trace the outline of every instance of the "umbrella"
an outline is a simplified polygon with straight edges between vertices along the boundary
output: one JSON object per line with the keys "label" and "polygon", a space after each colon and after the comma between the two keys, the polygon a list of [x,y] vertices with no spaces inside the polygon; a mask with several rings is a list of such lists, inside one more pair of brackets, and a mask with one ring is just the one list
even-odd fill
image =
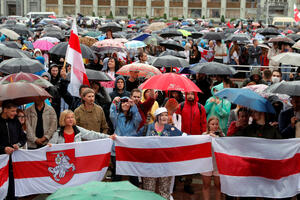
{"label": "umbrella", "polygon": [[180,30],[174,29],[167,29],[163,31],[160,35],[162,37],[172,37],[179,36],[183,36],[182,32],[178,31]]}
{"label": "umbrella", "polygon": [[292,48],[298,49],[299,51],[300,47],[300,41],[299,41],[293,45]]}
{"label": "umbrella", "polygon": [[196,39],[197,39],[203,36],[203,33],[197,32],[192,32],[190,36],[191,38]]}
{"label": "umbrella", "polygon": [[0,56],[3,56],[13,58],[22,58],[27,57],[21,50],[8,47],[2,44],[0,44]]}
{"label": "umbrella", "polygon": [[112,81],[112,79],[105,73],[104,72],[90,69],[86,69],[86,73],[88,78],[88,80],[93,81]]}
{"label": "umbrella", "polygon": [[126,43],[125,42],[125,47],[128,49],[135,49],[142,48],[147,46],[144,42],[140,41],[132,40],[134,41],[130,41]]}
{"label": "umbrella", "polygon": [[37,48],[43,51],[48,51],[53,47],[55,46],[53,43],[49,42],[46,40],[38,40],[34,42],[33,45],[36,50]]}
{"label": "umbrella", "polygon": [[159,46],[160,42],[163,42],[164,40],[165,39],[157,35],[152,35],[148,37],[144,40],[145,44],[150,45]]}
{"label": "umbrella", "polygon": [[150,78],[138,87],[144,89],[156,89],[164,91],[168,91],[173,90],[185,92],[202,92],[197,86],[196,84],[186,77],[185,76],[174,73],[165,73],[163,74],[154,76]]}
{"label": "umbrella", "polygon": [[83,37],[79,37],[79,41],[80,43],[90,47],[95,43],[98,41],[95,39],[95,38],[87,36]]}
{"label": "umbrella", "polygon": [[18,82],[14,82],[16,83],[12,83],[0,85],[0,103],[1,105],[3,101],[8,100],[12,100],[18,105],[22,105],[24,104],[33,102],[37,100],[44,100],[48,98],[53,97],[51,95],[42,88],[34,84],[30,83]]}
{"label": "umbrella", "polygon": [[[52,54],[62,57],[65,57],[68,46],[68,42],[62,42],[56,45],[52,48],[50,49],[49,53]],[[80,44],[81,51],[83,59],[84,58],[86,58],[92,60],[95,58],[95,54],[93,53],[92,49],[87,46],[83,44]]]}
{"label": "umbrella", "polygon": [[111,53],[121,51],[125,51],[125,45],[123,43],[116,41],[113,39],[106,39],[101,41],[100,41],[93,44],[93,48],[98,52],[105,53]]}
{"label": "umbrella", "polygon": [[0,27],[2,28],[6,28],[11,30],[15,32],[20,35],[23,35],[28,37],[33,35],[33,33],[27,28],[28,27],[22,24],[13,24],[15,25],[10,24],[6,24]]}
{"label": "umbrella", "polygon": [[58,32],[56,31],[63,33],[60,31],[62,31],[60,27],[56,26],[47,26],[49,27],[45,27],[44,32]]}
{"label": "umbrella", "polygon": [[280,33],[278,29],[272,27],[268,27],[268,28],[261,29],[257,31],[259,33],[265,36],[266,35],[280,35]]}
{"label": "umbrella", "polygon": [[183,48],[180,44],[173,40],[165,40],[167,41],[160,42],[160,46],[163,46],[167,48],[168,49],[183,51],[184,51],[184,46]]}
{"label": "umbrella", "polygon": [[153,22],[155,23],[151,23],[148,27],[149,30],[153,31],[157,31],[168,27],[164,22]]}
{"label": "umbrella", "polygon": [[224,39],[225,35],[224,37],[224,34],[215,32],[207,32],[203,37],[203,39],[212,40],[220,40]]}
{"label": "umbrella", "polygon": [[95,37],[95,38],[100,36],[102,33],[98,31],[90,31],[82,35],[84,36]]}
{"label": "umbrella", "polygon": [[20,72],[35,73],[40,71],[44,69],[44,67],[38,60],[30,59],[26,57],[27,58],[13,58],[6,60],[2,61],[0,64],[0,72],[2,72],[6,74],[11,74]]}
{"label": "umbrella", "polygon": [[294,44],[295,42],[291,39],[288,37],[283,37],[280,36],[272,38],[267,42],[271,43],[276,42],[280,42],[290,44]]}
{"label": "umbrella", "polygon": [[96,200],[142,200],[140,199],[147,200],[164,200],[164,198],[157,194],[153,192],[145,190],[142,190],[134,186],[127,181],[117,182],[99,182],[93,181],[95,182],[91,182],[78,186],[74,187],[64,188],[58,190],[47,198],[47,200],[63,200],[68,199],[73,200],[77,199]]}
{"label": "umbrella", "polygon": [[287,37],[295,41],[296,42],[300,40],[300,34],[290,34],[288,35],[287,36]]}
{"label": "umbrella", "polygon": [[191,31],[190,33],[189,31],[182,29],[177,30],[182,33],[183,36],[187,37],[191,35]]}
{"label": "umbrella", "polygon": [[177,57],[170,55],[165,55],[167,56],[162,56],[158,57],[153,61],[152,65],[156,67],[164,67],[168,68],[177,67],[181,68],[182,67],[188,67],[189,65],[189,63],[185,59]]}
{"label": "umbrella", "polygon": [[122,31],[122,27],[118,24],[115,22],[110,22],[108,23],[98,29],[103,32],[107,32],[108,30],[112,30],[110,31],[115,32]]}
{"label": "umbrella", "polygon": [[235,104],[241,105],[251,109],[254,110],[261,112],[275,113],[275,111],[271,103],[261,96],[253,91],[249,89],[243,88],[226,88],[222,90],[216,93],[215,92],[215,96],[220,97],[218,98],[226,99],[231,102]]}
{"label": "umbrella", "polygon": [[145,39],[151,36],[152,35],[145,33],[143,33],[139,35],[134,37],[132,40],[144,41]]}
{"label": "umbrella", "polygon": [[250,42],[250,37],[246,34],[232,34],[226,38],[226,41],[233,41],[246,42]]}
{"label": "umbrella", "polygon": [[13,31],[6,28],[2,28],[1,30],[0,28],[0,33],[4,34],[6,36],[12,40],[17,40],[20,36],[20,35]]}
{"label": "umbrella", "polygon": [[163,52],[158,56],[162,56],[169,55],[176,56],[177,57],[186,59],[186,56],[183,51],[176,51],[172,50],[168,50]]}
{"label": "umbrella", "polygon": [[159,70],[153,66],[146,64],[139,63],[135,63],[127,65],[126,65],[120,68],[116,73],[124,76],[128,76],[130,75],[130,71],[139,71],[139,77],[145,77],[147,78],[152,77],[152,76],[161,74],[160,70]]}
{"label": "umbrella", "polygon": [[282,63],[284,65],[289,65],[300,66],[300,55],[299,53],[289,52],[284,52],[286,53],[281,53],[275,56],[271,57],[272,60],[276,62]]}
{"label": "umbrella", "polygon": [[64,34],[59,31],[54,31],[56,32],[52,31],[51,32],[47,32],[42,36],[45,37],[53,37],[58,39],[61,40],[65,38]]}
{"label": "umbrella", "polygon": [[201,63],[197,64],[191,68],[191,70],[197,73],[201,73],[209,75],[232,75],[236,73],[236,70],[231,66],[220,63],[214,62],[208,62],[204,63]]}
{"label": "umbrella", "polygon": [[287,82],[283,81],[279,83],[277,83],[272,85],[263,92],[270,93],[287,94],[287,95],[292,96],[300,96],[300,81],[295,81]]}
{"label": "umbrella", "polygon": [[37,75],[31,73],[27,73],[19,72],[20,73],[11,74],[2,78],[0,81],[0,84],[7,84],[15,82],[21,82],[32,83],[38,85],[42,87],[47,88],[51,86],[53,86],[50,82],[43,78]]}
{"label": "umbrella", "polygon": [[60,40],[54,37],[43,37],[39,39],[36,41],[45,40],[52,43],[56,43],[60,42]]}
{"label": "umbrella", "polygon": [[21,49],[22,47],[23,46],[19,43],[14,41],[5,41],[1,43],[5,45],[8,47],[14,48],[17,49]]}

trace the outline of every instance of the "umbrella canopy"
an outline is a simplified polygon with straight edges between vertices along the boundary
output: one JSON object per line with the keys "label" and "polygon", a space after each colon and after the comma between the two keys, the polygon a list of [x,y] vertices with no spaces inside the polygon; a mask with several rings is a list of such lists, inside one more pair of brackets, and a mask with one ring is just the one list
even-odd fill
{"label": "umbrella canopy", "polygon": [[275,56],[271,57],[272,60],[276,62],[282,63],[284,65],[289,65],[300,66],[300,61],[299,63],[300,58],[300,54],[299,53],[289,52],[284,52],[286,53],[281,53]]}
{"label": "umbrella canopy", "polygon": [[100,41],[93,44],[93,49],[94,47],[95,51],[102,53],[112,53],[116,51],[124,51],[126,47],[125,46],[124,44],[113,39],[107,39]]}
{"label": "umbrella canopy", "polygon": [[183,51],[176,51],[172,50],[168,50],[163,52],[158,56],[162,56],[169,55],[176,56],[177,57],[186,59],[186,56]]}
{"label": "umbrella canopy", "polygon": [[108,30],[112,30],[110,31],[115,32],[122,31],[122,27],[118,24],[115,22],[110,22],[108,23],[98,29],[103,32],[107,32]]}
{"label": "umbrella canopy", "polygon": [[30,83],[18,82],[14,82],[16,83],[12,83],[0,85],[0,103],[1,105],[3,101],[8,100],[12,100],[18,105],[22,105],[28,103],[34,102],[38,100],[44,100],[48,98],[53,97],[51,95],[42,88],[34,84]]}
{"label": "umbrella canopy", "polygon": [[93,81],[112,81],[112,79],[105,73],[104,72],[90,69],[86,69],[86,73],[88,78],[88,80]]}
{"label": "umbrella canopy", "polygon": [[96,200],[141,200],[139,199],[148,200],[164,200],[164,198],[157,194],[153,192],[145,190],[142,190],[134,186],[127,181],[117,182],[99,182],[93,181],[95,182],[90,182],[79,186],[60,189],[48,197],[47,200],[63,200],[68,199],[73,200],[77,199]]}
{"label": "umbrella canopy", "polygon": [[177,57],[170,55],[165,55],[167,56],[162,56],[158,57],[153,61],[152,65],[156,67],[164,67],[168,68],[177,67],[181,68],[184,67],[188,67],[189,65],[189,63],[185,59]]}
{"label": "umbrella canopy", "polygon": [[260,112],[275,113],[275,111],[271,103],[261,96],[253,91],[249,89],[243,88],[226,88],[222,90],[216,93],[215,92],[215,96],[220,97],[218,98],[226,99],[231,102],[235,104],[241,105],[246,107]]}
{"label": "umbrella canopy", "polygon": [[79,41],[80,43],[85,45],[89,47],[91,47],[95,42],[96,44],[97,40],[95,38],[87,36],[83,37],[79,37]]}
{"label": "umbrella canopy", "polygon": [[144,77],[149,78],[155,75],[163,74],[158,69],[153,66],[146,64],[138,63],[134,63],[132,64],[126,65],[120,68],[116,73],[124,76],[128,76],[130,75],[130,71],[139,71],[139,77]]}
{"label": "umbrella canopy", "polygon": [[167,24],[166,24],[163,22],[153,22],[155,23],[151,23],[148,27],[149,30],[153,31],[157,31],[168,27]]}
{"label": "umbrella canopy", "polygon": [[198,32],[192,32],[190,36],[188,36],[194,39],[197,39],[203,36],[205,34]]}
{"label": "umbrella canopy", "polygon": [[0,56],[3,56],[13,58],[22,58],[27,57],[21,50],[8,47],[2,44],[0,44]]}
{"label": "umbrella canopy", "polygon": [[226,41],[231,41],[246,42],[250,42],[250,36],[246,34],[242,34],[243,33],[239,34],[232,34],[226,38]]}
{"label": "umbrella canopy", "polygon": [[60,40],[54,37],[43,37],[39,39],[36,41],[45,40],[52,43],[56,43],[60,42]]}
{"label": "umbrella canopy", "polygon": [[295,42],[291,39],[288,37],[283,37],[280,36],[272,38],[267,42],[273,43],[274,42],[280,42],[290,44],[294,44]]}
{"label": "umbrella canopy", "polygon": [[102,33],[98,31],[90,31],[86,33],[82,36],[96,37],[95,38],[100,36]]}
{"label": "umbrella canopy", "polygon": [[191,70],[197,73],[201,73],[209,75],[232,75],[236,73],[236,70],[231,66],[220,63],[214,62],[209,62],[205,63],[201,63],[197,64],[191,68]]}
{"label": "umbrella canopy", "polygon": [[6,74],[11,74],[20,72],[35,73],[40,71],[44,69],[44,67],[38,60],[30,59],[26,57],[27,58],[12,58],[4,61],[0,63],[0,72],[2,72]]}
{"label": "umbrella canopy", "polygon": [[282,81],[282,82],[274,84],[267,88],[264,92],[269,93],[288,94],[286,95],[293,96],[300,96],[300,81],[294,81],[286,82]]}
{"label": "umbrella canopy", "polygon": [[186,77],[185,76],[173,73],[164,73],[166,74],[157,75],[150,78],[142,84],[141,84],[139,88],[144,89],[156,89],[164,91],[168,91],[173,90],[187,92],[202,92],[197,86],[196,84]]}
{"label": "umbrella canopy", "polygon": [[47,31],[44,35],[43,33],[43,37],[52,37],[56,38],[60,40],[64,39],[65,37],[63,33],[59,31],[52,31],[48,32]]}
{"label": "umbrella canopy", "polygon": [[6,28],[11,30],[15,32],[20,35],[22,35],[28,37],[33,35],[33,34],[28,28],[28,27],[23,24],[6,24],[0,27],[2,28]]}
{"label": "umbrella canopy", "polygon": [[135,49],[142,48],[147,46],[144,42],[135,40],[131,41],[130,41],[126,43],[125,42],[125,47],[128,49]]}
{"label": "umbrella canopy", "polygon": [[55,46],[53,43],[49,42],[46,40],[38,40],[34,42],[33,45],[35,49],[37,48],[43,51],[48,51],[53,47]]}
{"label": "umbrella canopy", "polygon": [[38,85],[42,87],[47,88],[51,86],[53,86],[50,82],[45,79],[41,77],[31,73],[27,73],[19,72],[20,73],[11,74],[2,78],[0,81],[0,84],[6,84],[16,82],[21,82],[32,83]]}
{"label": "umbrella canopy", "polygon": [[[68,45],[68,42],[62,42],[56,45],[52,48],[50,49],[49,53],[52,54],[63,57],[65,57]],[[95,58],[95,54],[93,53],[92,49],[87,46],[83,44],[80,44],[81,51],[82,53],[82,57],[85,58],[92,60]]]}
{"label": "umbrella canopy", "polygon": [[155,34],[156,35],[152,35],[148,37],[144,40],[145,44],[150,45],[159,46],[160,42],[163,42],[165,39]]}
{"label": "umbrella canopy", "polygon": [[21,49],[22,47],[23,46],[19,43],[14,41],[5,41],[1,43],[5,45],[8,47],[14,48],[17,49]]}
{"label": "umbrella canopy", "polygon": [[300,34],[290,34],[286,36],[288,37],[296,42],[300,40]]}
{"label": "umbrella canopy", "polygon": [[2,28],[1,30],[0,28],[0,33],[1,33],[5,35],[12,40],[17,40],[20,36],[20,35],[16,33],[16,32],[6,28]]}
{"label": "umbrella canopy", "polygon": [[49,27],[45,27],[44,32],[58,32],[56,31],[61,32],[62,31],[60,27],[56,26],[47,26]]}
{"label": "umbrella canopy", "polygon": [[267,27],[269,28],[264,28],[257,31],[259,33],[265,36],[266,35],[280,35],[280,33],[278,29],[271,27]]}
{"label": "umbrella canopy", "polygon": [[166,47],[168,49],[176,50],[180,51],[184,51],[184,47],[183,47],[177,42],[173,40],[169,40],[161,42],[160,41],[160,45]]}
{"label": "umbrella canopy", "polygon": [[152,35],[145,33],[143,33],[139,35],[134,37],[132,40],[144,41],[145,39],[151,36]]}
{"label": "umbrella canopy", "polygon": [[203,39],[212,40],[221,40],[225,38],[223,37],[225,37],[223,33],[213,32],[207,32],[203,37]]}
{"label": "umbrella canopy", "polygon": [[300,41],[299,41],[293,45],[292,48],[298,49],[299,51],[300,47]]}
{"label": "umbrella canopy", "polygon": [[167,29],[163,31],[160,35],[162,37],[170,37],[183,36],[182,32],[178,31],[180,30],[174,29]]}

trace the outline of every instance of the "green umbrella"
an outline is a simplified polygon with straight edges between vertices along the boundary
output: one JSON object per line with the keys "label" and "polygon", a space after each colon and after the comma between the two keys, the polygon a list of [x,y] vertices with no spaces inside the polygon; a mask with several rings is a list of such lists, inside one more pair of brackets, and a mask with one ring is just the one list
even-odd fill
{"label": "green umbrella", "polygon": [[76,187],[64,188],[60,189],[48,197],[47,200],[66,200],[64,199],[73,200],[83,200],[81,199],[88,200],[164,200],[164,198],[150,191],[142,190],[134,186],[127,181],[117,182],[99,182],[93,181],[95,182],[90,182]]}

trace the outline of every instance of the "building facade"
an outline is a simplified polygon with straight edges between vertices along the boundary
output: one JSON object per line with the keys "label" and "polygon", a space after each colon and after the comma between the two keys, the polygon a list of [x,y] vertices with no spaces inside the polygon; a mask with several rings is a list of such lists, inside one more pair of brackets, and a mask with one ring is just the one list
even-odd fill
{"label": "building facade", "polygon": [[267,15],[271,17],[276,16],[288,16],[293,17],[293,9],[294,3],[300,6],[300,0],[1,0],[1,15],[24,15],[28,12],[32,11],[53,11],[60,17],[81,13],[88,16],[109,16],[111,12],[114,17],[128,17],[129,14],[132,17],[163,17],[165,14],[168,19],[172,19],[173,17],[196,18],[211,18],[220,19],[223,15],[226,19],[239,18],[246,18],[265,19]]}

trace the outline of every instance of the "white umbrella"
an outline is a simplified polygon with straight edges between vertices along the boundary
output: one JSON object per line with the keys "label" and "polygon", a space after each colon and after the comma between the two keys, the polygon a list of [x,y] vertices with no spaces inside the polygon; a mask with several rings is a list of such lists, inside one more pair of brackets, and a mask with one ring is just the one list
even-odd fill
{"label": "white umbrella", "polygon": [[60,40],[56,38],[52,37],[43,37],[37,40],[45,40],[49,42],[54,43],[60,42]]}
{"label": "white umbrella", "polygon": [[299,53],[287,52],[286,53],[282,53],[272,57],[271,59],[276,62],[282,63],[284,65],[289,65],[300,66],[300,55]]}
{"label": "white umbrella", "polygon": [[4,28],[2,28],[1,30],[0,28],[0,33],[4,34],[6,36],[12,40],[16,40],[21,36],[14,31]]}
{"label": "white umbrella", "polygon": [[299,41],[295,43],[292,47],[293,48],[300,50],[300,39]]}

